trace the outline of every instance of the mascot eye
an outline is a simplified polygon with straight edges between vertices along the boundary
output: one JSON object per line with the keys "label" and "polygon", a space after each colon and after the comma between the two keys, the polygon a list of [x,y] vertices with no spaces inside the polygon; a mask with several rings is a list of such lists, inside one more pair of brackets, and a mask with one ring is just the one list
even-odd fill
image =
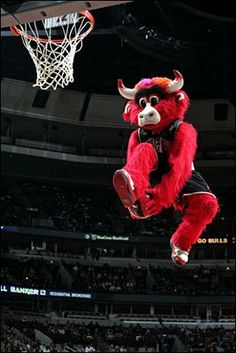
{"label": "mascot eye", "polygon": [[157,96],[151,96],[149,99],[151,106],[155,106],[159,101],[159,97]]}
{"label": "mascot eye", "polygon": [[140,97],[139,103],[140,107],[145,108],[147,103],[146,99],[142,97],[141,99]]}

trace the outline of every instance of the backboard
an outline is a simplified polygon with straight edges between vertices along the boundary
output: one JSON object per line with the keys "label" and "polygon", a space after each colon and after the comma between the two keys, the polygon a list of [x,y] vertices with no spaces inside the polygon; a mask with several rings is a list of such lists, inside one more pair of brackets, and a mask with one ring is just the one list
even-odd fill
{"label": "backboard", "polygon": [[1,28],[9,27],[13,25],[21,24],[31,22],[63,15],[87,10],[91,11],[97,9],[128,3],[133,1],[122,0],[124,1],[16,1],[1,1]]}

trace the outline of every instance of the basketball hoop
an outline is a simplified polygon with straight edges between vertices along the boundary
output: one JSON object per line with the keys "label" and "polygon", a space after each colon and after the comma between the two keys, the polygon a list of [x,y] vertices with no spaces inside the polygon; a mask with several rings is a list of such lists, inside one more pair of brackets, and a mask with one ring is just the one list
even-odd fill
{"label": "basketball hoop", "polygon": [[[36,82],[32,87],[39,87],[43,90],[46,90],[52,87],[55,91],[59,85],[63,88],[74,81],[73,72],[73,65],[75,54],[81,50],[83,45],[83,40],[92,30],[94,26],[94,19],[91,13],[86,10],[78,13],[68,14],[64,16],[44,19],[40,21],[11,26],[10,29],[14,36],[21,36],[24,45],[29,52],[36,68],[37,77]],[[62,38],[53,38],[52,28],[56,28]]]}

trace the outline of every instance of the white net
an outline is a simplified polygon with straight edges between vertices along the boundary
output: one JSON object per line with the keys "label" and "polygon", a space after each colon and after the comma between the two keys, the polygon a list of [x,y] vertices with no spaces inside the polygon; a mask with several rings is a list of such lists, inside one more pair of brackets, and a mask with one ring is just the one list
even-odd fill
{"label": "white net", "polygon": [[[92,15],[89,12],[90,18],[81,13],[70,14],[66,19],[66,16],[43,20],[39,23],[35,22],[19,25],[17,31],[21,35],[24,46],[27,48],[35,65],[37,77],[36,82],[32,87],[40,87],[40,89],[45,90],[52,88],[56,90],[58,86],[63,88],[74,81],[74,73],[73,66],[75,54],[82,49],[83,44],[83,40],[89,33],[93,27]],[[52,39],[55,26],[59,28],[63,39]],[[43,31],[43,36],[38,34]]]}

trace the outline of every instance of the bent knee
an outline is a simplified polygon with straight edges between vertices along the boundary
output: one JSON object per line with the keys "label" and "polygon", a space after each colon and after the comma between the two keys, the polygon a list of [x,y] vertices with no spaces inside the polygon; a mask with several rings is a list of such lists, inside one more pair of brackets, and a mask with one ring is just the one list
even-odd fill
{"label": "bent knee", "polygon": [[217,200],[215,196],[213,195],[203,194],[205,195],[201,195],[201,201],[200,203],[201,211],[199,216],[206,220],[207,223],[212,221],[214,217],[215,217],[219,210],[219,205]]}
{"label": "bent knee", "polygon": [[219,211],[219,205],[217,199],[214,195],[208,194],[196,194],[194,195],[193,195],[191,200],[189,200],[189,204],[190,208],[194,209],[195,213],[195,215],[203,220],[205,220],[206,223],[210,223],[214,218]]}
{"label": "bent knee", "polygon": [[206,195],[209,197],[205,199],[202,204],[203,210],[203,214],[207,220],[208,218],[210,223],[213,219],[215,217],[219,210],[219,205],[217,200],[216,197],[210,195]]}

